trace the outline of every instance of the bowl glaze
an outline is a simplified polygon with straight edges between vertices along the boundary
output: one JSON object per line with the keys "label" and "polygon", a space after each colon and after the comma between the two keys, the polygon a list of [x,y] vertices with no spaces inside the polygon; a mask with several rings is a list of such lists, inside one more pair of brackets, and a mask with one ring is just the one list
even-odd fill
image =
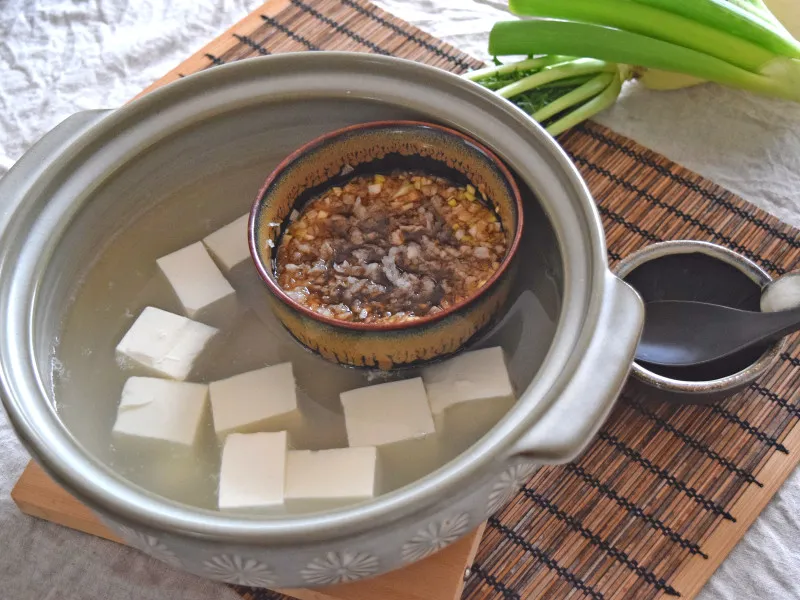
{"label": "bowl glaze", "polygon": [[[674,300],[707,302],[747,310],[758,311],[762,289],[772,281],[769,275],[750,260],[724,247],[701,241],[678,240],[654,244],[628,256],[616,268],[617,275],[637,289],[645,301]],[[774,344],[748,350],[702,366],[674,368],[649,366],[634,362],[632,369],[632,378],[635,383],[648,389],[648,394],[667,401],[692,404],[711,403],[725,398],[743,389],[764,374],[772,365],[787,343],[783,340]]]}
{"label": "bowl glaze", "polygon": [[[352,367],[379,368],[385,370],[413,367],[455,354],[472,338],[491,323],[507,300],[516,268],[515,258],[523,228],[523,209],[519,190],[510,172],[490,150],[460,132],[434,124],[410,121],[382,121],[353,125],[321,136],[293,152],[270,174],[253,205],[248,230],[251,254],[261,277],[270,293],[271,306],[283,324],[302,345],[329,360]],[[498,269],[486,283],[469,298],[437,314],[399,323],[352,323],[323,316],[291,299],[276,281],[274,251],[293,211],[301,211],[306,203],[332,187],[342,185],[355,176],[389,173],[396,170],[410,170],[447,178],[458,185],[471,184],[487,198],[487,204],[502,222],[508,249]]]}

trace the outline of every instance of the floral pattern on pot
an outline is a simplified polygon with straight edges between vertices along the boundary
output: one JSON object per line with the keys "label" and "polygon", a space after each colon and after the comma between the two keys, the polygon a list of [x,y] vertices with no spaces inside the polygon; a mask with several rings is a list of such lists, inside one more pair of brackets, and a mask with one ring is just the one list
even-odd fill
{"label": "floral pattern on pot", "polygon": [[322,558],[315,559],[300,572],[304,581],[312,585],[331,585],[356,581],[374,575],[379,570],[379,560],[376,556],[366,553],[346,552],[329,552]]}
{"label": "floral pattern on pot", "polygon": [[506,505],[536,470],[537,465],[530,463],[524,463],[520,462],[512,466],[502,473],[496,480],[492,486],[488,497],[487,514],[490,516]]}
{"label": "floral pattern on pot", "polygon": [[258,560],[237,555],[221,554],[203,562],[202,572],[205,576],[228,583],[253,587],[267,587],[275,584],[275,576],[272,570],[266,565]]}
{"label": "floral pattern on pot", "polygon": [[420,530],[407,542],[402,546],[402,560],[407,563],[416,561],[429,556],[443,549],[467,533],[469,529],[470,519],[468,513],[460,513],[452,517],[447,518],[439,522],[432,522],[426,527]]}
{"label": "floral pattern on pot", "polygon": [[116,530],[123,538],[128,545],[146,554],[171,566],[178,568],[182,567],[182,563],[175,553],[156,537],[140,532],[128,527],[120,525],[116,525]]}

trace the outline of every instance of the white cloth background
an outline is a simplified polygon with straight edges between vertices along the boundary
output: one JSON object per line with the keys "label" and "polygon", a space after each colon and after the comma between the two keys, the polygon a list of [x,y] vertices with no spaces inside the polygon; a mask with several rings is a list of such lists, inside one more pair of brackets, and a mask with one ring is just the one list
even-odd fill
{"label": "white cloth background", "polygon": [[[33,142],[68,115],[79,110],[120,105],[260,4],[258,0],[0,0],[0,177]],[[598,120],[719,183],[796,226],[800,226],[800,107],[710,85],[677,92],[654,93],[629,85],[619,103]],[[225,587],[175,571],[136,552],[19,514],[9,497],[11,487],[29,459],[0,414],[0,598],[19,600],[224,600],[236,600],[237,595]],[[800,470],[795,472],[702,592],[702,600],[767,598],[782,599],[800,598]],[[378,0],[381,6],[427,31],[483,59],[492,22],[507,17],[502,0]]]}

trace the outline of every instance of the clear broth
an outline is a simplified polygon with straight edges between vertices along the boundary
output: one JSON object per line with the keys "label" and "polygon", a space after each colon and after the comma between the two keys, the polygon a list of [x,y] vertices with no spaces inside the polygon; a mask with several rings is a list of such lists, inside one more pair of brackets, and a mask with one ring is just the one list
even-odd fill
{"label": "clear broth", "polygon": [[[181,315],[180,304],[157,270],[156,259],[203,238],[248,211],[253,197],[275,159],[258,156],[266,136],[291,146],[299,140],[262,133],[234,135],[233,130],[246,127],[226,118],[214,126],[225,132],[225,143],[210,147],[209,155],[196,154],[191,170],[204,174],[185,186],[148,194],[148,207],[98,252],[64,305],[64,317],[59,337],[54,341],[51,374],[53,402],[63,422],[87,451],[135,484],[168,499],[207,509],[217,508],[219,449],[214,438],[210,413],[204,425],[204,442],[197,454],[161,453],[157,448],[118,443],[111,434],[124,381],[130,376],[145,373],[118,364],[114,348],[144,307],[152,305]],[[301,408],[306,414],[305,430],[294,433],[297,448],[320,449],[348,445],[339,398],[340,392],[396,378],[417,377],[413,370],[391,375],[339,367],[306,351],[279,325],[266,304],[266,290],[249,261],[236,269],[230,278],[239,298],[240,314],[213,340],[187,381],[208,382],[264,366],[290,361],[293,365]],[[505,349],[511,379],[519,395],[529,386],[550,347],[560,306],[561,268],[557,242],[537,201],[526,198],[526,237],[518,251],[527,258],[517,277],[506,319],[493,331],[471,344],[472,348],[500,345]],[[408,484],[447,463],[476,442],[493,424],[482,429],[421,444],[413,453],[415,458],[383,466],[382,493]],[[234,146],[240,156],[256,147],[247,163],[203,171],[203,164],[231,155]],[[155,161],[155,152],[149,160],[152,177],[164,170],[184,168],[179,156],[169,168]],[[306,507],[289,505],[264,515],[306,511]],[[269,151],[282,157],[287,150],[273,143]],[[285,127],[307,127],[291,123]]]}

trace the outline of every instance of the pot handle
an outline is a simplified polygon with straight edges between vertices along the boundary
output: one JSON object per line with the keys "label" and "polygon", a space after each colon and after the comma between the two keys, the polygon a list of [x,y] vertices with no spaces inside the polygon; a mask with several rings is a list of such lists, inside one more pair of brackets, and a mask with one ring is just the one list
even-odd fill
{"label": "pot handle", "polygon": [[636,290],[608,271],[605,283],[605,298],[601,305],[598,323],[585,356],[561,395],[528,432],[515,444],[512,453],[526,460],[544,464],[557,464],[569,462],[580,454],[598,431],[613,407],[630,371],[644,323],[644,305]]}
{"label": "pot handle", "polygon": [[0,180],[0,208],[8,210],[0,211],[0,231],[3,230],[4,217],[8,217],[12,213],[11,198],[20,198],[34,185],[38,178],[37,172],[47,166],[49,157],[57,155],[60,149],[70,143],[97,121],[112,111],[111,109],[99,109],[79,112],[68,117],[44,135],[18,159],[8,172]]}

